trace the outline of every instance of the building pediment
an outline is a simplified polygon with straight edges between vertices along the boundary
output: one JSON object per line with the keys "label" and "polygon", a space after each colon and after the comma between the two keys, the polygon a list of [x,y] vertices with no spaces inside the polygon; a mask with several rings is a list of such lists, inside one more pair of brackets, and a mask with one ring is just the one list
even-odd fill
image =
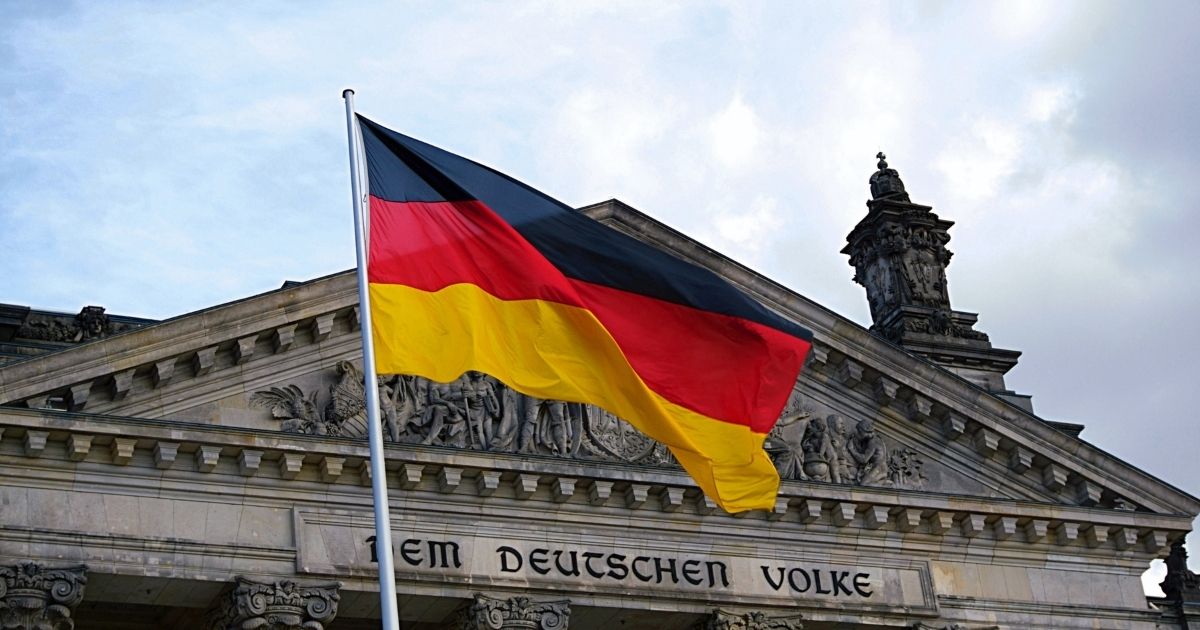
{"label": "building pediment", "polygon": [[[959,496],[1103,510],[1176,514],[1200,512],[1199,501],[936,365],[894,346],[853,323],[620,203],[612,201],[583,209],[595,218],[688,260],[710,267],[773,309],[815,331],[815,349],[781,421],[766,443],[788,487],[800,493],[819,488]],[[360,336],[354,275],[342,273],[212,308],[0,368],[0,403],[12,406],[247,428],[261,431],[362,438],[365,424],[359,368]],[[482,375],[467,375],[448,386],[400,375],[382,378],[389,440],[415,448],[462,450],[650,467],[676,474],[670,453],[606,412],[594,407],[529,399]]]}

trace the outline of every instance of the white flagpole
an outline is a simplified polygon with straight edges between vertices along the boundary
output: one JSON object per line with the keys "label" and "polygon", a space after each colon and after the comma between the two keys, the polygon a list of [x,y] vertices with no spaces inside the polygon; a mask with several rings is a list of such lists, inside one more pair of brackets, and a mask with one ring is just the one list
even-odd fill
{"label": "white flagpole", "polygon": [[347,88],[343,93],[346,109],[355,228],[360,319],[361,325],[370,457],[376,545],[378,564],[382,618],[382,627],[386,630],[399,630],[398,606],[395,583],[394,559],[392,549],[382,429],[379,414],[379,399],[371,324],[367,278],[367,253],[364,209],[367,201],[366,177],[360,159],[360,133],[355,115],[353,90]]}

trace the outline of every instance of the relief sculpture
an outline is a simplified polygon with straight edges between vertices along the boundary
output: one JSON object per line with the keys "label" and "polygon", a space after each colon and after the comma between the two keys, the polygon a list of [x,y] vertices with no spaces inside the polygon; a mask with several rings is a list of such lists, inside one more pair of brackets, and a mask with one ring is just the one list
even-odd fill
{"label": "relief sculpture", "polygon": [[[652,465],[677,466],[669,450],[618,417],[596,406],[533,398],[514,391],[487,374],[471,371],[446,384],[412,376],[388,375],[378,377],[381,419],[387,441],[496,452],[523,453],[571,458],[611,460]],[[921,456],[908,449],[890,449],[869,420],[854,423],[836,414],[821,415],[813,412],[799,393],[790,400],[765,445],[782,478],[870,486],[922,487],[925,481]],[[325,388],[307,391],[294,384],[257,391],[250,396],[251,404],[268,409],[285,432],[356,438],[367,434],[362,370],[348,360],[335,364],[333,382]]]}
{"label": "relief sculpture", "polygon": [[838,414],[830,414],[822,418],[810,411],[789,415],[786,411],[764,445],[773,460],[782,479],[804,480],[870,486],[887,486],[922,489],[927,479],[924,473],[924,461],[916,452],[906,448],[890,449],[869,420],[859,421],[850,432],[846,420]]}

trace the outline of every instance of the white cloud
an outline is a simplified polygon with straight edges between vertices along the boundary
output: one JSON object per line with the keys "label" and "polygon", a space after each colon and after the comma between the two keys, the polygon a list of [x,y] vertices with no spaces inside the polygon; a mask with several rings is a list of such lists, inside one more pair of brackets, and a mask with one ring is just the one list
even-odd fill
{"label": "white cloud", "polygon": [[1070,86],[1063,84],[1057,84],[1038,87],[1030,91],[1026,101],[1026,115],[1035,122],[1044,123],[1060,117],[1069,123],[1073,121],[1078,94]]}
{"label": "white cloud", "polygon": [[752,255],[761,250],[764,243],[769,242],[772,234],[785,224],[779,212],[779,205],[777,200],[769,196],[759,195],[749,202],[738,202],[726,205],[717,211],[713,224],[717,236],[722,243],[730,244]]}
{"label": "white cloud", "polygon": [[709,122],[709,133],[713,157],[727,167],[747,166],[754,161],[755,153],[760,144],[762,133],[758,118],[754,111],[744,100],[742,94],[738,91],[723,110],[717,113]]}
{"label": "white cloud", "polygon": [[1013,124],[989,118],[981,118],[974,121],[958,135],[952,138],[947,146],[936,159],[935,163],[946,183],[947,188],[956,198],[966,201],[976,201],[993,197],[999,192],[1002,183],[1017,170],[1024,142],[1021,130]]}

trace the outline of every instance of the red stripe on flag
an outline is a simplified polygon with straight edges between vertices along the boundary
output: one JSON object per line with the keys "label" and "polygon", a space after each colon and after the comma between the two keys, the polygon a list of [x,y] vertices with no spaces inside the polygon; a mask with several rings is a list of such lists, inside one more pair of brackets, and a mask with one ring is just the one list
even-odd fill
{"label": "red stripe on flag", "polygon": [[371,283],[398,284],[432,292],[454,284],[472,284],[503,300],[540,299],[588,309],[606,327],[644,383],[665,399],[713,419],[746,426],[759,433],[769,432],[795,383],[777,381],[781,375],[797,373],[809,346],[804,340],[748,320],[697,309],[625,291],[567,278],[522,236],[482,202],[393,202],[371,197],[369,279]]}

